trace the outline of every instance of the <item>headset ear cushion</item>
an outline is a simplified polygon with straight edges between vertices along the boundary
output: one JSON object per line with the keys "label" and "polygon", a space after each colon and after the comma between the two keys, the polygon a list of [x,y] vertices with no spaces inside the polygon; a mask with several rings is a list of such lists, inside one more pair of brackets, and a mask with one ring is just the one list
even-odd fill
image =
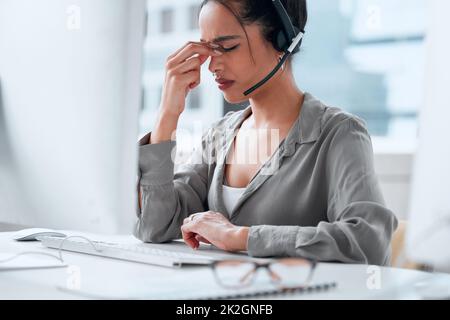
{"label": "headset ear cushion", "polygon": [[[286,52],[289,47],[291,43],[291,41],[288,41],[283,31],[279,31],[276,35],[275,40],[275,49],[281,52]],[[297,53],[298,52],[302,42],[302,39],[297,47],[293,52],[293,53]],[[294,28],[297,35],[300,31],[300,29],[294,26]]]}
{"label": "headset ear cushion", "polygon": [[284,52],[288,49],[289,45],[289,44],[283,31],[278,31],[275,38],[275,48],[277,51]]}

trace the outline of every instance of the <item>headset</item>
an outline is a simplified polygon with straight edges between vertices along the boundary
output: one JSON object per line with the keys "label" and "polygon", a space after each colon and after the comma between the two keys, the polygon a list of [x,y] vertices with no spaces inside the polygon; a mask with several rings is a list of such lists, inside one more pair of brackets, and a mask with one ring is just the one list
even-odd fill
{"label": "headset", "polygon": [[276,50],[284,53],[278,64],[276,66],[265,78],[249,89],[243,93],[247,96],[263,85],[273,77],[283,65],[289,57],[294,53],[298,52],[305,32],[297,28],[293,25],[291,20],[284,7],[280,0],[272,0],[272,3],[278,16],[280,19],[282,26],[282,30],[280,30],[276,33],[273,44]]}

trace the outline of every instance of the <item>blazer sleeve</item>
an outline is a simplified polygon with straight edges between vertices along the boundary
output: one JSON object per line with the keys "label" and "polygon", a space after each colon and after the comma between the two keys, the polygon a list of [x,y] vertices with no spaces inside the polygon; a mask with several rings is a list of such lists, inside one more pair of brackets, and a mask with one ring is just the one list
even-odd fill
{"label": "blazer sleeve", "polygon": [[328,187],[328,202],[327,221],[320,222],[316,227],[288,226],[255,226],[250,228],[248,243],[249,254],[253,256],[282,256],[303,257],[323,261],[385,265],[389,263],[390,257],[390,243],[392,235],[397,226],[397,220],[392,212],[384,206],[384,202],[374,168],[373,161],[373,152],[370,136],[361,120],[352,117],[344,120],[337,126],[328,147],[328,153],[325,167]]}
{"label": "blazer sleeve", "polygon": [[207,211],[208,177],[208,165],[203,158],[207,148],[207,142],[208,132],[203,135],[201,148],[196,149],[187,164],[180,165],[175,174],[174,169],[174,157],[176,153],[176,141],[170,141],[154,144],[145,144],[149,139],[151,133],[142,139],[139,148],[139,168],[138,187],[141,192],[142,207],[137,206],[137,221],[135,226],[134,235],[139,239],[145,242],[153,242],[158,243],[170,241],[181,237],[181,226],[185,218],[194,213]]}

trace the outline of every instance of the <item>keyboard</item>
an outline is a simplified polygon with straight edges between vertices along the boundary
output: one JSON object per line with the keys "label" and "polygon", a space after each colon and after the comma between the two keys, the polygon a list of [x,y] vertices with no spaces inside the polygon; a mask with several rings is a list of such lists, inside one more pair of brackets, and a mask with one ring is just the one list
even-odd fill
{"label": "keyboard", "polygon": [[161,249],[169,245],[135,244],[124,244],[96,241],[91,241],[95,246],[83,239],[67,239],[64,241],[64,238],[48,236],[38,237],[43,246],[54,249],[60,249],[62,241],[64,242],[62,250],[93,255],[98,256],[147,264],[168,267],[179,267],[187,265],[210,265],[213,261],[221,259],[218,257],[212,257],[205,253],[199,253],[201,254],[183,252],[175,247],[172,249]]}

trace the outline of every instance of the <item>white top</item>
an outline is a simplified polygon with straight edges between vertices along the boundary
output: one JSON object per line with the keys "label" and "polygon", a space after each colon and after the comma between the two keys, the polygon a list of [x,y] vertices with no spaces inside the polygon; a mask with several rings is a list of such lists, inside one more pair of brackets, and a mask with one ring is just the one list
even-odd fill
{"label": "white top", "polygon": [[231,218],[231,213],[237,202],[244,192],[246,188],[235,188],[227,186],[223,183],[223,200],[227,211]]}

